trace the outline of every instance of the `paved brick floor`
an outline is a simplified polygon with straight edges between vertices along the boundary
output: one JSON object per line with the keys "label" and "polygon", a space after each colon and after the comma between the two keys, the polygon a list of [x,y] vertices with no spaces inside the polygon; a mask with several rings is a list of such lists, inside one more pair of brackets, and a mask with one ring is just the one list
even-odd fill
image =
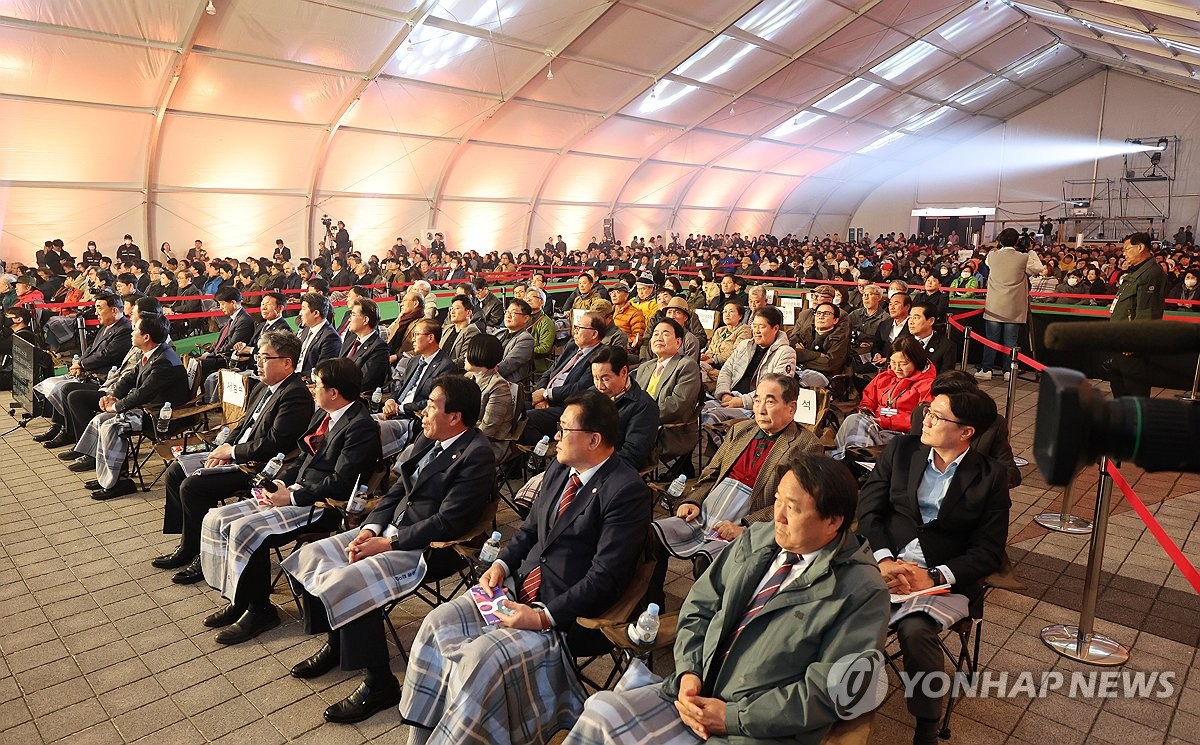
{"label": "paved brick floor", "polygon": [[[308,683],[288,677],[288,667],[317,649],[322,640],[305,637],[289,595],[276,595],[287,622],[256,640],[233,647],[218,646],[199,620],[220,605],[216,594],[202,586],[173,586],[169,573],[151,568],[148,559],[174,548],[174,538],[161,535],[162,488],[105,503],[92,502],[80,476],[68,471],[55,455],[30,441],[30,432],[18,429],[0,440],[0,572],[0,743],[97,743],[284,742],[354,743],[381,738],[400,741],[406,734],[393,710],[355,727],[324,725],[321,710],[353,689],[357,679],[337,672]],[[1200,624],[1198,599],[1122,500],[1115,498],[1097,629],[1133,647],[1132,669],[1175,672],[1175,694],[1165,699],[1073,699],[1053,692],[1043,698],[967,699],[955,715],[952,743],[1200,742],[1200,672],[1192,673]],[[1012,672],[1089,670],[1049,652],[1036,636],[1043,625],[1077,621],[1088,539],[1050,534],[1031,523],[1034,515],[1056,505],[1062,491],[1048,487],[1029,465],[1023,485],[1013,491],[1010,550],[1024,593],[996,592],[989,598],[982,657],[986,669]],[[1149,474],[1127,465],[1122,471],[1189,556],[1200,554],[1200,535],[1193,534],[1200,509],[1200,476]],[[898,685],[893,678],[889,696],[875,718],[872,743],[891,745],[908,741],[911,731]],[[1037,386],[1021,381],[1012,424],[1015,450],[1031,459]],[[392,617],[408,644],[426,609],[416,600],[401,605]],[[1094,504],[1094,472],[1080,475],[1077,514],[1089,514]],[[668,587],[677,604],[690,583],[682,563],[673,564]],[[1004,407],[1004,383],[985,384]],[[500,517],[507,535],[517,520],[505,508]]]}

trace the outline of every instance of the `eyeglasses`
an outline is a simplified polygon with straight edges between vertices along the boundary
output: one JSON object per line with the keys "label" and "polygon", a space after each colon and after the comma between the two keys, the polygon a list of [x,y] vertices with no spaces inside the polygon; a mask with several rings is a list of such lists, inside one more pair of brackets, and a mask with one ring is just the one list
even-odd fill
{"label": "eyeglasses", "polygon": [[564,427],[560,424],[561,425],[557,425],[556,430],[557,435],[561,438],[565,432],[583,432],[592,433],[594,431],[580,428],[572,428]]}
{"label": "eyeglasses", "polygon": [[518,310],[510,310],[512,309],[506,311],[506,315],[517,316],[525,316],[530,315],[525,313]]}
{"label": "eyeglasses", "polygon": [[597,331],[594,328],[585,326],[573,325],[573,329],[581,331]]}
{"label": "eyeglasses", "polygon": [[815,317],[831,317],[835,314],[830,311],[817,311],[813,313]]}
{"label": "eyeglasses", "polygon": [[268,360],[285,359],[285,356],[272,356],[259,353],[254,355],[254,359],[261,362],[268,361]]}
{"label": "eyeglasses", "polygon": [[961,426],[968,426],[963,422],[945,417],[944,417],[934,412],[931,409],[926,411],[924,417],[932,420],[935,424],[941,422],[946,422]]}

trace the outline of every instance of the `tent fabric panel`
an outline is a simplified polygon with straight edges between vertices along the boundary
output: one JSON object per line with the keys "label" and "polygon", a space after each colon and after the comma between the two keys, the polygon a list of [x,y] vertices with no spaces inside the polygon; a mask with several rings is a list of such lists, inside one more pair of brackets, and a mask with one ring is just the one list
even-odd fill
{"label": "tent fabric panel", "polygon": [[646,162],[632,176],[618,200],[622,204],[653,205],[673,205],[677,203],[680,194],[690,180],[699,169],[695,167],[664,163]]}
{"label": "tent fabric panel", "polygon": [[220,13],[203,18],[197,33],[197,44],[204,47],[361,73],[369,70],[376,59],[405,26],[403,22],[355,12],[318,2],[271,3],[260,0],[239,0],[221,4]]}
{"label": "tent fabric panel", "polygon": [[660,236],[667,236],[673,228],[671,210],[664,208],[636,207],[620,207],[613,212],[614,226],[614,232],[619,236],[637,236],[645,238]]}
{"label": "tent fabric panel", "polygon": [[979,0],[973,6],[942,25],[929,36],[928,40],[949,51],[958,54],[965,54],[977,49],[1023,21],[1025,16],[1003,3],[993,3],[988,0]]}
{"label": "tent fabric panel", "polygon": [[815,41],[848,16],[849,12],[846,8],[826,0],[765,0],[736,22],[736,27],[785,48],[800,49]]}
{"label": "tent fabric panel", "polygon": [[705,128],[740,135],[753,135],[792,113],[789,109],[752,100],[743,99],[728,106],[723,106],[701,124]]}
{"label": "tent fabric panel", "polygon": [[537,181],[555,157],[554,153],[535,151],[512,147],[501,147],[479,144],[462,145],[458,159],[450,168],[443,191],[445,196],[482,199],[530,198]]}
{"label": "tent fabric panel", "polygon": [[758,175],[753,172],[710,168],[704,170],[693,183],[682,199],[682,204],[691,207],[704,207],[726,209],[733,205],[741,194]]}
{"label": "tent fabric panel", "polygon": [[432,200],[439,170],[455,146],[453,142],[413,138],[356,131],[339,130],[336,134],[326,158],[325,170],[318,188],[323,191],[377,194],[421,195]]}
{"label": "tent fabric panel", "polygon": [[796,176],[806,176],[814,174],[840,158],[839,154],[828,151],[812,149],[802,151],[782,162],[772,167],[772,172]]}
{"label": "tent fabric panel", "polygon": [[902,34],[866,17],[859,17],[824,41],[810,52],[806,57],[828,67],[848,73],[865,66],[885,51],[902,44],[907,37]]}
{"label": "tent fabric panel", "polygon": [[787,194],[799,184],[799,178],[772,174],[764,174],[755,178],[738,200],[737,207],[743,210],[774,210],[778,208]]}
{"label": "tent fabric panel", "polygon": [[474,140],[532,147],[560,149],[575,139],[587,128],[599,122],[600,117],[576,112],[512,102],[501,107],[471,135]]}
{"label": "tent fabric panel", "polygon": [[641,76],[559,57],[553,61],[553,79],[549,79],[544,75],[537,75],[521,89],[519,96],[524,99],[595,111],[607,111],[619,101],[646,87],[650,81]]}
{"label": "tent fabric panel", "polygon": [[800,59],[793,62],[754,88],[752,94],[800,105],[804,105],[818,99],[826,90],[835,88],[845,80],[843,74],[810,64]]}
{"label": "tent fabric panel", "polygon": [[[699,235],[724,233],[728,215],[728,210],[722,209],[701,209],[683,208],[678,211],[672,225],[670,231],[680,233],[682,237],[691,234]],[[691,257],[684,257],[685,261]]]}
{"label": "tent fabric panel", "polygon": [[243,258],[250,256],[270,256],[277,238],[283,238],[293,249],[302,248],[307,200],[303,197],[188,192],[157,194],[152,205],[155,233],[150,244],[156,247],[165,240],[175,247],[188,247],[196,239],[203,240],[210,255]]}
{"label": "tent fabric panel", "polygon": [[769,212],[741,210],[734,210],[728,219],[726,232],[736,232],[746,236],[755,236],[772,232],[772,226],[773,214]]}
{"label": "tent fabric panel", "polygon": [[1011,33],[970,55],[970,61],[980,66],[991,70],[998,71],[1012,65],[1014,61],[1025,57],[1055,41],[1053,37],[1040,28],[1025,23],[1021,29]]}
{"label": "tent fabric panel", "polygon": [[146,149],[154,119],[150,114],[43,102],[0,99],[0,178],[6,181],[45,181],[141,185],[145,183]]}
{"label": "tent fabric panel", "polygon": [[[324,229],[319,220],[325,213],[335,222],[339,220],[345,222],[356,250],[362,251],[364,257],[375,255],[382,258],[398,237],[402,237],[411,244],[418,236],[427,246],[426,229],[432,227],[444,232],[448,242],[460,244],[467,238],[461,230],[452,230],[432,219],[429,201],[424,200],[317,196],[318,209],[314,212],[313,236],[323,236]],[[302,216],[296,223],[297,229],[303,229],[304,221]]]}
{"label": "tent fabric panel", "polygon": [[962,0],[910,0],[903,3],[881,3],[869,9],[866,16],[889,27],[910,34],[917,34],[951,12],[960,4]]}
{"label": "tent fabric panel", "polygon": [[761,171],[766,170],[789,157],[794,153],[794,148],[761,140],[754,140],[743,145],[737,150],[722,158],[715,165],[746,170]]}
{"label": "tent fabric panel", "polygon": [[443,203],[436,224],[445,233],[448,245],[456,245],[461,250],[472,248],[481,254],[491,251],[518,251],[524,247],[527,239],[525,228],[530,214],[530,205],[481,201],[448,201]]}
{"label": "tent fabric panel", "polygon": [[163,42],[175,42],[180,39],[196,7],[194,2],[165,2],[161,0],[90,0],[86,2],[48,2],[44,0],[0,0],[0,16],[4,16],[81,30]]}
{"label": "tent fabric panel", "polygon": [[183,74],[171,100],[172,110],[231,116],[246,116],[271,120],[305,123],[330,123],[355,83],[354,78],[318,74],[196,54],[187,59]]}
{"label": "tent fabric panel", "polygon": [[322,129],[277,124],[168,114],[164,122],[160,142],[160,163],[157,183],[171,187],[185,187],[207,189],[307,189],[319,143],[324,134]]}
{"label": "tent fabric panel", "polygon": [[126,232],[139,236],[138,241],[142,246],[150,245],[140,234],[145,223],[145,196],[139,192],[108,191],[100,189],[36,188],[10,184],[0,191],[0,226],[3,232],[3,255],[8,262],[19,261],[32,266],[37,251],[42,249],[45,239],[61,238],[70,252],[78,257],[89,240],[94,240],[101,249],[111,255]]}
{"label": "tent fabric panel", "polygon": [[628,179],[638,165],[636,161],[611,158],[603,158],[574,153],[569,153],[562,156],[555,162],[542,190],[541,199],[555,201],[590,203],[611,201],[612,197]]}
{"label": "tent fabric panel", "polygon": [[460,137],[499,107],[501,102],[493,98],[464,92],[457,92],[423,86],[393,79],[378,79],[367,87],[343,120],[343,126],[434,137]]}
{"label": "tent fabric panel", "polygon": [[499,94],[511,94],[526,71],[538,65],[544,65],[547,59],[543,54],[489,41],[483,38],[420,24],[411,33],[406,44],[385,65],[383,72],[392,76],[415,79],[450,87]]}
{"label": "tent fabric panel", "polygon": [[594,237],[603,240],[603,221],[609,214],[607,206],[543,204],[539,204],[534,211],[531,226],[531,246],[541,246],[546,237],[562,235],[569,250],[583,249]]}
{"label": "tent fabric panel", "polygon": [[985,78],[987,74],[983,69],[968,62],[960,62],[940,72],[931,79],[916,86],[911,92],[917,95],[936,100],[944,100],[949,98],[959,91],[964,89]]}
{"label": "tent fabric panel", "polygon": [[864,116],[864,121],[889,129],[896,127],[933,108],[932,104],[927,100],[907,95],[899,95],[882,104]]}
{"label": "tent fabric panel", "polygon": [[698,165],[707,164],[722,153],[739,145],[745,139],[704,131],[692,130],[666,144],[655,153],[656,160]]}
{"label": "tent fabric panel", "polygon": [[36,32],[10,27],[0,27],[0,90],[7,94],[152,108],[158,105],[157,97],[176,57],[175,52]]}
{"label": "tent fabric panel", "polygon": [[781,56],[726,35],[719,35],[672,71],[682,77],[731,90],[740,90],[749,86],[785,61]]}
{"label": "tent fabric panel", "polygon": [[726,17],[730,10],[732,4],[726,0],[642,0],[642,4],[648,7],[663,11],[669,16],[674,17],[687,18],[700,25],[711,27]]}
{"label": "tent fabric panel", "polygon": [[573,146],[572,150],[605,155],[622,156],[640,158],[648,156],[669,139],[680,134],[678,129],[652,122],[624,117],[616,116],[609,118],[583,137]]}
{"label": "tent fabric panel", "polygon": [[845,124],[836,131],[820,140],[817,144],[822,148],[844,152],[853,152],[872,142],[885,132],[875,127],[857,123]]}
{"label": "tent fabric panel", "polygon": [[622,110],[623,114],[681,125],[691,125],[703,119],[713,110],[731,103],[730,97],[691,85],[673,80],[662,80],[639,96]]}
{"label": "tent fabric panel", "polygon": [[618,4],[612,7],[567,47],[569,55],[604,62],[624,68],[655,73],[664,66],[663,51],[685,49],[698,45],[706,35],[697,29],[630,6]]}
{"label": "tent fabric panel", "polygon": [[550,46],[571,28],[579,23],[579,18],[592,11],[596,5],[595,0],[557,0],[551,3],[540,3],[527,0],[509,0],[503,3],[482,3],[477,0],[441,0],[432,11],[431,15],[465,25],[546,46]]}

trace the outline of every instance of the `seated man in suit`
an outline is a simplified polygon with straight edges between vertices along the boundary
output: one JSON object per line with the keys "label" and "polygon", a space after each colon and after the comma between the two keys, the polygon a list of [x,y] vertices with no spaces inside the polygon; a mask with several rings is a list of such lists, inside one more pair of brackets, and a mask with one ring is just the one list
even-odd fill
{"label": "seated man in suit", "polygon": [[522,439],[523,444],[534,444],[544,436],[553,437],[566,399],[574,393],[588,389],[592,384],[589,359],[601,346],[600,342],[607,330],[600,315],[591,311],[584,313],[579,323],[572,323],[572,340],[548,371],[537,380],[532,396],[532,407],[527,411],[528,419]]}
{"label": "seated man in suit", "polygon": [[656,445],[656,454],[659,461],[664,463],[677,459],[681,461],[671,470],[694,475],[690,455],[697,443],[698,433],[697,405],[704,388],[699,364],[693,357],[682,350],[686,330],[676,321],[666,317],[655,325],[650,334],[650,348],[653,356],[636,370],[636,379],[641,388],[656,399],[659,411],[660,429]]}
{"label": "seated man in suit", "polygon": [[[997,415],[995,402],[983,391],[965,389],[936,396],[927,411],[921,435],[896,437],[886,447],[861,491],[857,527],[873,549],[883,577],[892,593],[905,594],[938,585],[950,585],[952,594],[920,597],[907,601],[893,615],[906,671],[913,674],[943,671],[942,652],[938,642],[939,633],[968,614],[970,602],[980,595],[980,581],[1001,568],[1008,533],[1010,501],[1005,467],[973,448],[973,440],[992,425]],[[936,744],[943,697],[933,697],[921,686],[905,701],[916,721],[914,744]]]}
{"label": "seated man in suit", "polygon": [[335,329],[328,319],[331,309],[330,302],[326,296],[318,292],[310,292],[302,296],[301,307],[298,317],[298,335],[302,342],[301,353],[297,368],[301,376],[307,378],[319,362],[337,357],[341,350],[341,341]]}
{"label": "seated man in suit", "polygon": [[260,384],[248,398],[244,415],[232,430],[228,440],[210,452],[184,455],[169,466],[165,474],[166,494],[163,534],[181,534],[181,542],[175,552],[152,559],[153,566],[164,569],[187,567],[172,578],[177,584],[189,584],[202,579],[199,557],[202,520],[208,511],[228,495],[251,488],[251,477],[237,465],[267,462],[279,452],[292,453],[313,414],[313,397],[296,371],[300,340],[288,330],[267,331],[258,343],[257,368]]}
{"label": "seated man in suit", "polygon": [[425,409],[436,380],[444,375],[462,373],[439,344],[442,327],[436,320],[422,319],[413,335],[414,360],[409,363],[395,395],[384,402],[382,413],[375,416],[380,425],[383,455],[387,457],[402,450],[412,438],[413,429]]}
{"label": "seated man in suit", "polygon": [[876,367],[885,367],[892,352],[892,345],[898,336],[911,336],[908,325],[908,318],[911,307],[911,297],[903,292],[891,295],[888,299],[887,308],[888,318],[883,320],[878,324],[870,352],[871,360]]}
{"label": "seated man in suit", "polygon": [[32,439],[47,443],[46,448],[62,447],[75,441],[66,433],[66,396],[74,390],[87,389],[96,389],[112,367],[120,365],[131,347],[131,323],[124,315],[122,301],[113,294],[103,293],[95,299],[95,313],[101,327],[82,355],[78,364],[71,363],[66,375],[47,378],[34,387],[52,406],[52,427],[46,432]]}
{"label": "seated man in suit", "polygon": [[74,447],[74,451],[83,454],[68,467],[79,472],[96,469],[96,480],[89,483],[93,499],[106,500],[134,493],[137,488],[130,478],[118,478],[128,452],[127,442],[121,437],[124,428],[138,432],[145,426],[154,426],[153,422],[143,422],[143,406],[155,413],[168,401],[175,407],[188,401],[189,389],[186,373],[178,355],[166,340],[168,328],[165,318],[160,315],[141,314],[131,335],[132,345],[141,351],[142,357],[135,369],[127,373],[118,380],[111,394],[99,400],[100,413],[93,417]]}
{"label": "seated man in suit", "polygon": [[957,360],[957,347],[944,330],[934,329],[939,317],[933,303],[927,300],[913,302],[908,317],[908,329],[911,334],[928,352],[930,361],[938,373],[949,371],[955,368]]}
{"label": "seated man in suit", "polygon": [[210,388],[210,376],[221,368],[230,366],[235,346],[249,342],[254,332],[254,321],[242,305],[240,292],[232,285],[222,286],[215,294],[214,298],[222,312],[228,319],[211,350],[202,354],[198,373],[205,382],[204,389],[205,401],[212,402],[216,400],[216,378],[212,379]]}
{"label": "seated man in suit", "polygon": [[702,741],[819,743],[847,705],[832,694],[857,686],[838,678],[840,663],[879,663],[889,610],[888,595],[866,544],[852,532],[858,486],[844,465],[822,456],[796,456],[789,461],[774,499],[774,523],[756,523],[734,542],[697,581],[686,598],[678,620],[673,673],[660,683],[637,687],[629,674],[623,692],[601,692],[591,697],[563,745],[606,743],[613,745],[679,745]]}
{"label": "seated man in suit", "polygon": [[347,331],[341,343],[342,356],[355,362],[361,372],[362,380],[361,388],[364,394],[370,395],[375,389],[380,388],[388,382],[389,367],[388,360],[389,352],[386,341],[377,333],[380,318],[378,308],[374,301],[364,298],[354,298],[348,306],[347,316],[348,320]]}
{"label": "seated man in suit", "polygon": [[721,446],[675,511],[675,516],[656,520],[653,525],[661,547],[661,558],[651,585],[660,602],[667,568],[667,552],[679,558],[693,558],[697,575],[750,524],[770,520],[772,504],[782,473],[779,467],[799,454],[818,455],[824,451],[814,434],[794,423],[800,386],[795,377],[770,372],[761,379],[755,392],[754,419],[735,423]]}
{"label": "seated man in suit", "polygon": [[649,465],[659,427],[659,414],[658,405],[654,398],[644,391],[630,373],[627,352],[621,348],[605,345],[590,358],[595,389],[612,399],[618,410],[620,431],[616,454],[620,458],[639,471]]}
{"label": "seated man in suit", "polygon": [[430,577],[444,578],[458,566],[457,553],[445,548],[423,557],[430,543],[459,539],[474,526],[492,497],[496,463],[488,440],[475,426],[480,410],[480,390],[474,382],[460,375],[438,376],[421,419],[422,435],[400,455],[397,468],[399,479],[361,527],[306,546],[285,560],[283,567],[303,590],[306,632],[327,632],[327,642],[316,654],[292,667],[294,678],[316,678],[340,664],[343,670],[366,669],[366,679],[351,695],[325,709],[325,720],[341,723],[359,722],[400,701],[400,685],[391,671],[381,607],[410,593],[422,580],[427,568]]}
{"label": "seated man in suit", "polygon": [[614,456],[619,419],[613,402],[597,391],[583,391],[567,398],[558,431],[556,459],[547,470],[530,515],[479,582],[487,593],[508,589],[496,625],[488,626],[469,593],[429,612],[415,636],[404,680],[400,714],[415,726],[410,742],[437,741],[519,742],[542,741],[573,722],[583,698],[573,672],[563,660],[560,634],[543,633],[557,627],[575,645],[586,641],[574,624],[576,617],[601,614],[624,591],[634,575],[650,516],[649,489],[628,464]]}
{"label": "seated man in suit", "polygon": [[290,543],[301,532],[334,531],[342,521],[339,510],[314,507],[317,502],[328,499],[345,500],[369,478],[380,457],[378,428],[360,399],[361,373],[350,360],[336,358],[319,363],[314,372],[313,396],[318,407],[298,444],[301,455],[252,498],[212,509],[204,516],[201,534],[200,561],[205,581],[231,603],[203,620],[204,626],[224,629],[215,636],[219,644],[237,644],[253,638],[279,624],[278,610],[271,603],[270,549]]}
{"label": "seated man in suit", "polygon": [[256,353],[263,334],[272,330],[290,331],[290,328],[282,313],[287,301],[283,293],[272,291],[262,295],[259,307],[261,319],[248,342],[235,344],[233,351],[233,360],[238,368],[245,369],[247,364],[251,364]]}
{"label": "seated man in suit", "polygon": [[[992,426],[976,436],[973,441],[973,446],[976,451],[994,459],[1004,467],[1008,476],[1008,485],[1010,489],[1022,485],[1022,473],[1016,464],[1010,441],[1009,429],[1004,415],[998,414]],[[959,369],[937,374],[929,389],[931,397],[967,389],[979,389],[979,381],[974,375],[967,371]],[[910,434],[921,435],[929,403],[921,403],[915,407],[912,414]]]}

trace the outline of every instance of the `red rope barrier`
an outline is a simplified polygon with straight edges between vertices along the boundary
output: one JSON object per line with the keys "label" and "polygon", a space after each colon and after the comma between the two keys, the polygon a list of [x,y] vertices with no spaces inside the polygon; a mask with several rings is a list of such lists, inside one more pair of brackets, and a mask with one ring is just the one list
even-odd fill
{"label": "red rope barrier", "polygon": [[1176,567],[1198,594],[1200,594],[1200,573],[1173,541],[1161,525],[1133,490],[1118,469],[1109,461],[1107,471],[1132,508],[1147,527]]}

